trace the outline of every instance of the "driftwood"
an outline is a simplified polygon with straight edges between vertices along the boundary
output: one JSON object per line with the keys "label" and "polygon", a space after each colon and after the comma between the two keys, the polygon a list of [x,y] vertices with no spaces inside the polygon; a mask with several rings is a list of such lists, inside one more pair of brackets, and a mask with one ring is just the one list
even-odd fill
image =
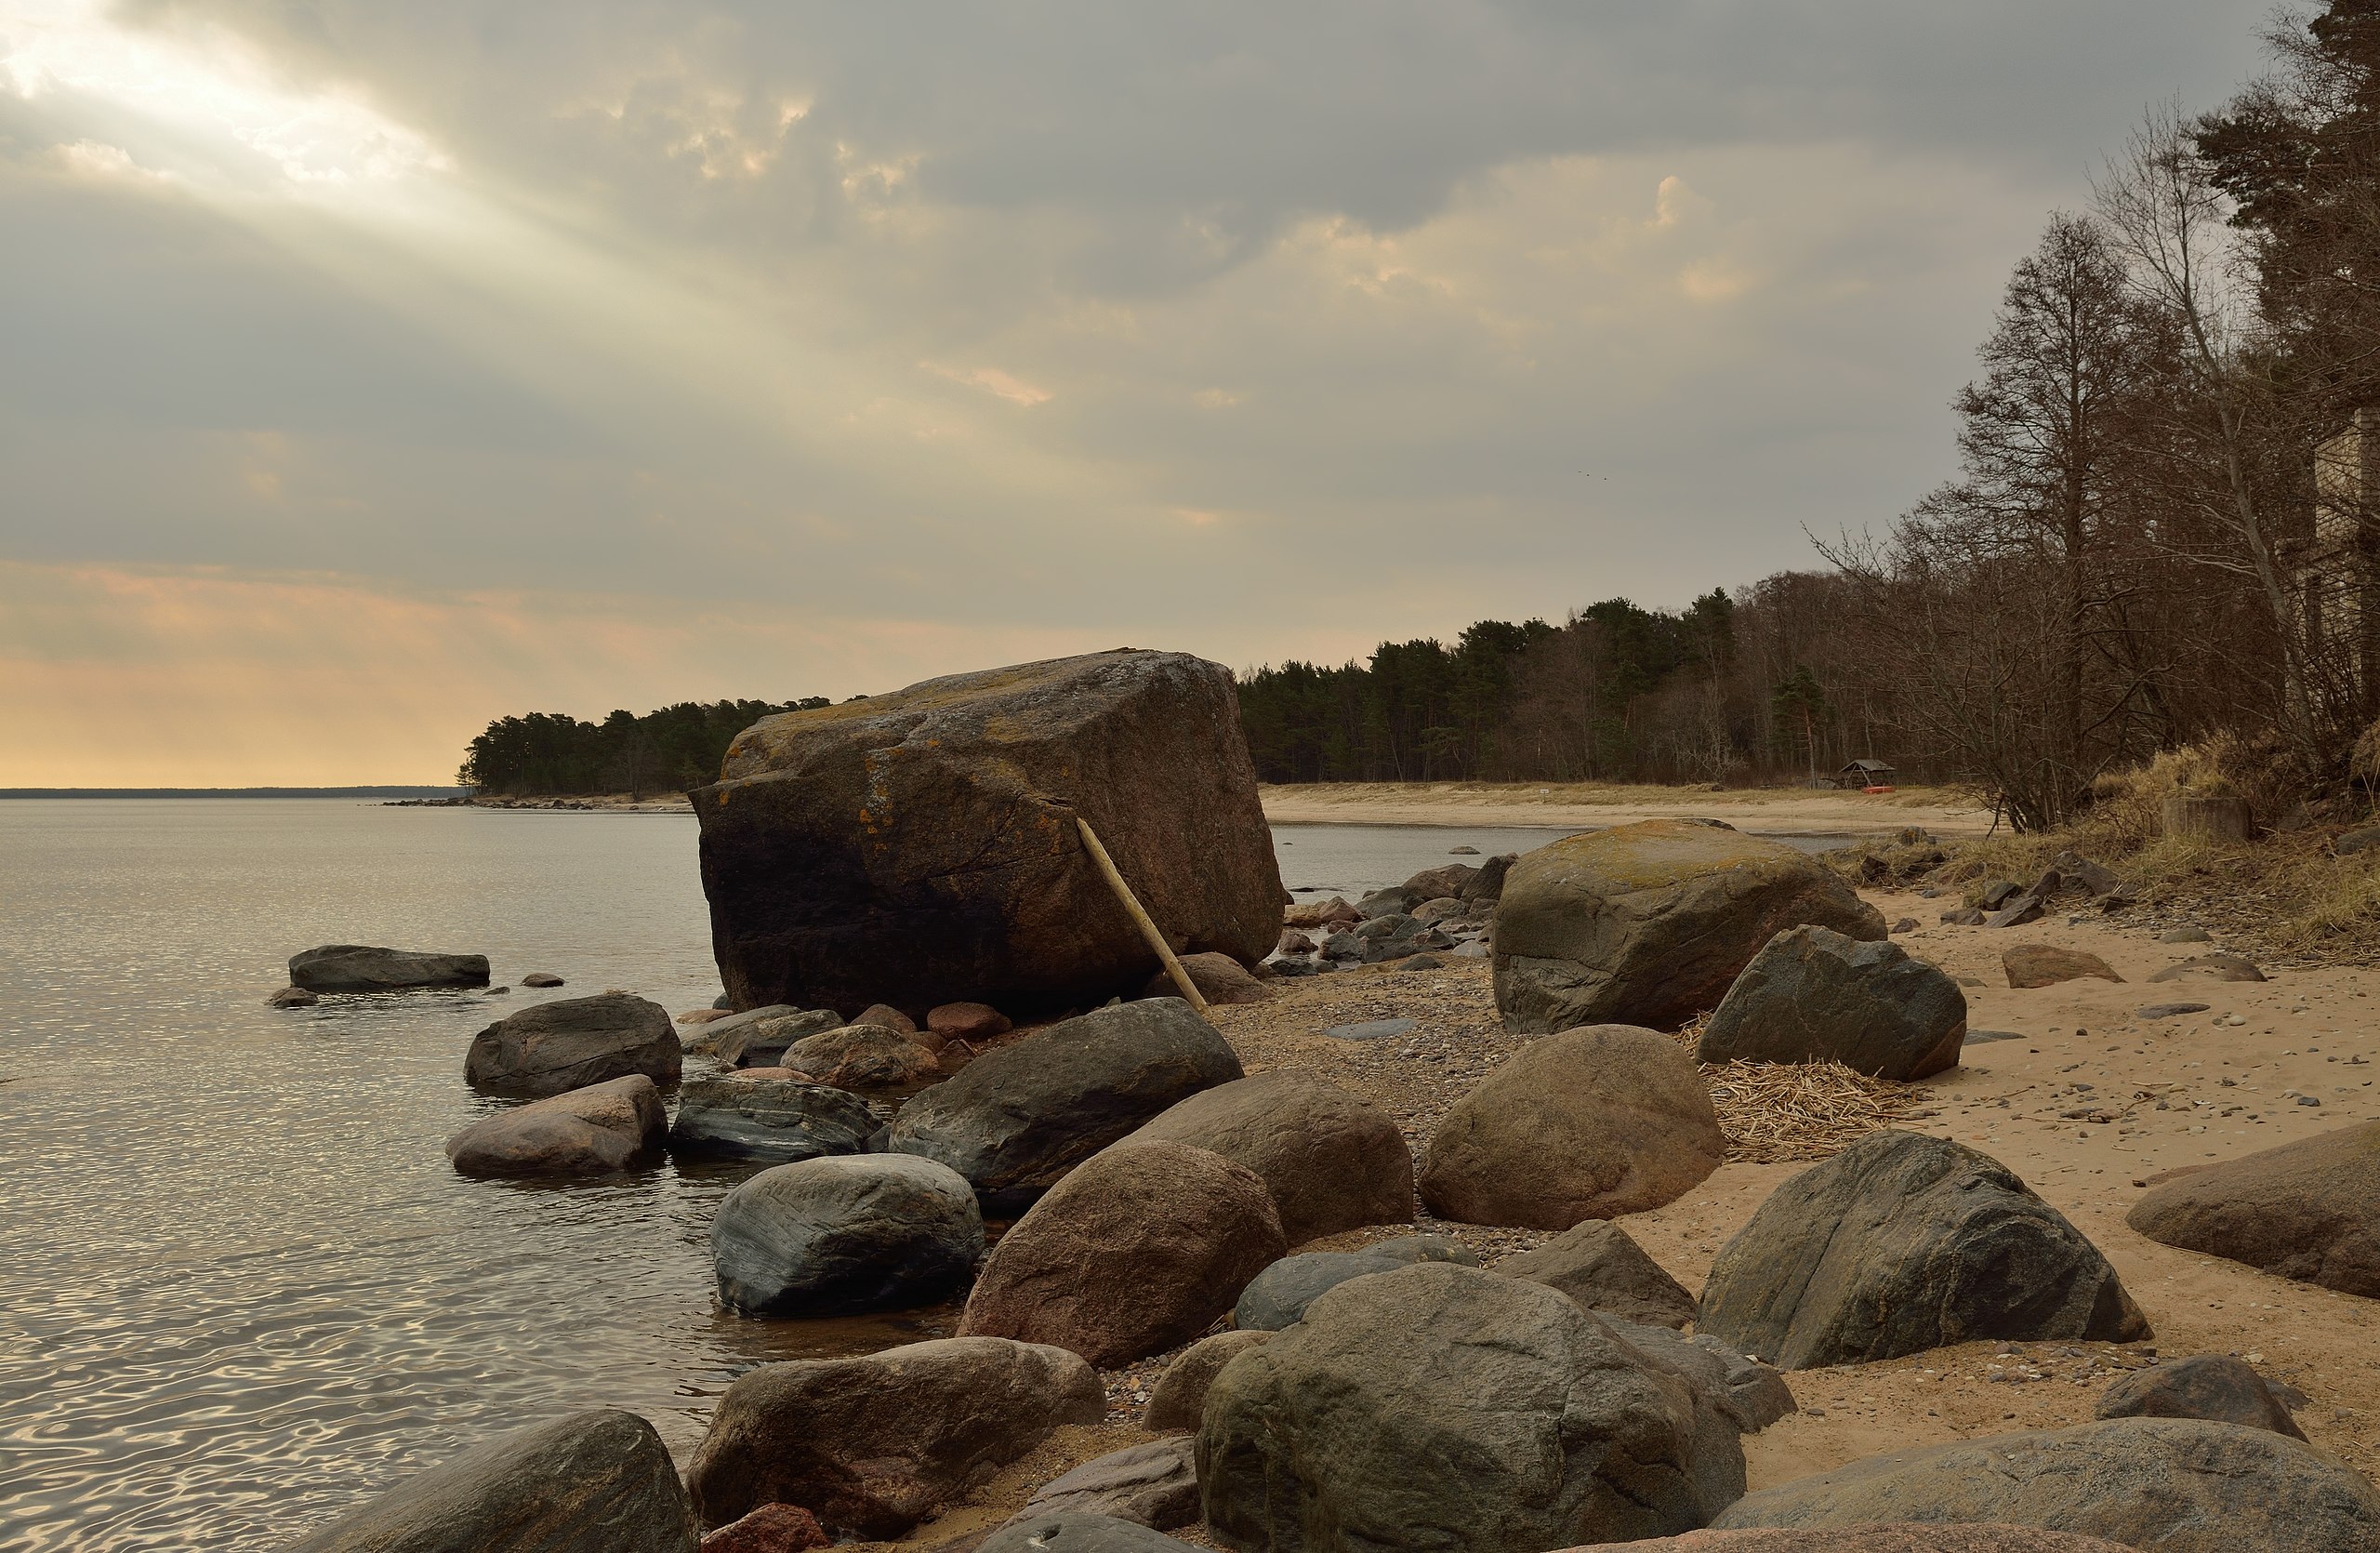
{"label": "driftwood", "polygon": [[1113,892],[1146,942],[1157,955],[1184,1001],[1198,1013],[1207,1013],[1208,1005],[1156,923],[1140,904],[1089,822],[1078,816],[1078,826],[1087,850]]}
{"label": "driftwood", "polygon": [[2175,793],[2164,800],[2162,815],[2164,835],[2169,838],[2188,837],[2221,842],[2243,843],[2253,838],[2253,819],[2248,801],[2243,798]]}

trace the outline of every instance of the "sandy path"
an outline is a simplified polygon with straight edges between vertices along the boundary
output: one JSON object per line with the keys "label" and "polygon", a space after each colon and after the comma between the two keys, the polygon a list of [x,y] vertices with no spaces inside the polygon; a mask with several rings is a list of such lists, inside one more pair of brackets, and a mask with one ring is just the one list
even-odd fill
{"label": "sandy path", "polygon": [[1266,816],[1272,823],[1541,827],[1573,830],[1666,817],[1716,817],[1753,834],[1880,834],[1916,825],[1947,836],[1982,835],[1990,827],[1990,814],[1935,789],[1876,796],[1795,789],[1702,791],[1682,789],[1584,785],[1543,787],[1526,784],[1329,784],[1307,786],[1269,786],[1259,789]]}

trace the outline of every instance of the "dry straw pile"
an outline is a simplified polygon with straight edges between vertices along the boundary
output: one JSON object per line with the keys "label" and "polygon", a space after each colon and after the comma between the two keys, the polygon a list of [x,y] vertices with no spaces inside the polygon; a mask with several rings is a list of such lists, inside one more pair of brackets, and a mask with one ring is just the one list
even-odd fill
{"label": "dry straw pile", "polygon": [[[1914,1086],[1870,1078],[1835,1062],[1778,1065],[1739,1062],[1699,1065],[1733,1161],[1756,1164],[1824,1160],[1871,1133],[1890,1126],[1915,1108],[1919,1098]],[[1703,1020],[1697,1020],[1679,1032],[1678,1038],[1691,1052],[1699,1044]]]}

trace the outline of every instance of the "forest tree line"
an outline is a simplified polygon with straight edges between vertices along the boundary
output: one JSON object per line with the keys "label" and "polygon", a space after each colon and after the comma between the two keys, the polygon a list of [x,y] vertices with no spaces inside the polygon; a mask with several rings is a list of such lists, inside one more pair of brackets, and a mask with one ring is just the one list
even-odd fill
{"label": "forest tree line", "polygon": [[678,791],[716,781],[727,749],[736,735],[764,716],[829,705],[824,697],[782,703],[754,700],[680,703],[640,715],[617,709],[600,723],[589,723],[562,712],[500,717],[469,742],[456,777],[459,784],[484,793],[509,796],[627,792],[636,796]]}

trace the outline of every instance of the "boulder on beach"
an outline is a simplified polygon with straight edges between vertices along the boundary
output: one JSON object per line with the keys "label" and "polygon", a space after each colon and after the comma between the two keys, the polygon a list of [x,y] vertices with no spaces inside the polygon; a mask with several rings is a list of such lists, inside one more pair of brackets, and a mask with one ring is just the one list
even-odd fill
{"label": "boulder on beach", "polygon": [[1649,1256],[1621,1228],[1606,1221],[1589,1220],[1533,1250],[1505,1257],[1495,1265],[1495,1272],[1549,1285],[1599,1314],[1656,1326],[1682,1328],[1696,1318],[1697,1298]]}
{"label": "boulder on beach", "polygon": [[2254,963],[2242,956],[2228,953],[2214,953],[2186,960],[2159,971],[2147,977],[2151,983],[2196,979],[2240,983],[2260,983],[2268,979]]}
{"label": "boulder on beach", "polygon": [[765,1169],[739,1185],[721,1202],[711,1224],[710,1245],[720,1296],[724,1304],[747,1315],[810,1318],[911,1307],[932,1302],[961,1285],[984,1252],[985,1231],[972,1188],[948,1168],[911,1156],[879,1154],[818,1158]]}
{"label": "boulder on beach", "polygon": [[1448,1110],[1427,1147],[1419,1184],[1421,1198],[1438,1217],[1458,1222],[1565,1230],[1588,1218],[1611,1218],[1664,1205],[1702,1182],[1724,1159],[1726,1147],[1707,1089],[1688,1055],[1673,1040],[1651,1030],[1607,1025],[1569,1030],[1527,1043]]}
{"label": "boulder on beach", "polygon": [[1009,1018],[988,1004],[968,1000],[937,1005],[928,1013],[927,1030],[945,1041],[956,1040],[978,1043],[1009,1032],[1012,1026]]}
{"label": "boulder on beach", "polygon": [[1197,1439],[1198,1474],[1209,1528],[1230,1549],[1386,1549],[1461,1546],[1480,1553],[1516,1553],[1675,1533],[1706,1520],[1699,1451],[1719,1453],[1741,1483],[1742,1452],[1733,1433],[1699,1438],[1694,1391],[1554,1289],[1467,1268],[1428,1262],[1346,1282],[1316,1300],[1302,1322],[1232,1359],[1210,1384]]}
{"label": "boulder on beach", "polygon": [[1833,1061],[1871,1077],[1898,1081],[1922,1079],[1957,1065],[1967,1019],[1966,1000],[1953,978],[1888,941],[1853,939],[1825,927],[1804,925],[1780,933],[1764,947],[1737,978],[1704,1028],[1697,1057],[1705,1064],[1740,1060],[1783,1064]]}
{"label": "boulder on beach", "polygon": [[[1178,960],[1203,1001],[1212,1006],[1226,1006],[1264,1002],[1275,995],[1275,990],[1249,972],[1241,962],[1226,954],[1209,952],[1179,956]],[[1160,967],[1141,989],[1142,997],[1178,997],[1178,989],[1169,972]]]}
{"label": "boulder on beach", "polygon": [[795,1010],[777,1005],[717,1023],[689,1048],[736,1069],[785,1066],[785,1054],[801,1041],[843,1028],[844,1020],[832,1010]]}
{"label": "boulder on beach", "polygon": [[1826,927],[1862,941],[1886,938],[1885,923],[1847,883],[1809,855],[1783,843],[1748,836],[1712,820],[1654,820],[1574,836],[1525,854],[1511,868],[1493,918],[1493,974],[1497,1006],[1510,1030],[1536,1034],[1609,1022],[1672,1029],[1718,1004],[1738,976],[1778,932],[1805,924]]}
{"label": "boulder on beach", "polygon": [[1021,1211],[1074,1166],[1191,1095],[1244,1077],[1237,1056],[1217,1030],[1178,999],[1152,999],[1093,1010],[983,1054],[958,1074],[912,1099],[899,1111],[888,1147],[938,1161],[966,1175],[996,1215]]}
{"label": "boulder on beach", "polygon": [[668,1124],[667,1110],[657,1086],[642,1074],[632,1074],[494,1113],[453,1135],[444,1148],[456,1172],[469,1175],[511,1177],[600,1175],[618,1170],[658,1149]]}
{"label": "boulder on beach", "polygon": [[1673,1537],[1607,1546],[1596,1553],[2126,1553],[2122,1545],[2094,1537],[2011,1525],[1924,1525],[1904,1522],[1829,1528],[1818,1532],[1769,1529],[1700,1530]]}
{"label": "boulder on beach", "polygon": [[2236,1261],[2275,1275],[2368,1297],[2380,1295],[2380,1122],[2364,1122],[2200,1168],[2153,1187],[2131,1209],[2125,1221],[2133,1229],[2162,1243]]}
{"label": "boulder on beach", "polygon": [[1201,1505],[1196,1472],[1194,1441],[1184,1435],[1126,1447],[1081,1464],[1035,1490],[1025,1507],[1006,1524],[1012,1526],[1029,1519],[1057,1515],[1096,1515],[1160,1530],[1187,1525],[1200,1518]]}
{"label": "boulder on beach", "polygon": [[2015,945],[2003,954],[2003,970],[2010,989],[2039,989],[2078,979],[2093,978],[2120,983],[2123,978],[2100,957],[2085,951],[2039,944]]}
{"label": "boulder on beach", "polygon": [[1272,1197],[1255,1174],[1210,1151],[1177,1143],[1127,1141],[1104,1149],[1065,1175],[1004,1234],[980,1271],[959,1327],[959,1334],[1006,1337],[1065,1347],[1105,1369],[1193,1339],[1230,1308],[1249,1281],[1285,1249]]}
{"label": "boulder on beach", "polygon": [[2380,1548],[2380,1493],[2359,1474],[2278,1433],[2201,1420],[2122,1417],[2065,1428],[2016,1433],[1901,1450],[1752,1493],[1716,1519],[1717,1527],[1834,1528],[1893,1520],[1935,1523],[2006,1522],[2103,1537],[2122,1546],[2174,1553],[2336,1553]]}
{"label": "boulder on beach", "polygon": [[490,982],[488,960],[483,955],[441,953],[351,945],[332,945],[303,951],[287,962],[291,985],[313,992],[367,992],[436,988],[485,986]]}
{"label": "boulder on beach", "polygon": [[734,1077],[691,1080],[681,1085],[677,1116],[667,1135],[672,1153],[792,1162],[822,1156],[862,1153],[880,1124],[868,1103],[849,1092],[800,1079],[760,1076],[767,1070],[747,1071]]}
{"label": "boulder on beach", "polygon": [[1272,949],[1284,896],[1227,669],[1183,654],[1122,650],[934,679],[896,693],[766,718],[742,732],[728,750],[718,784],[693,790],[717,963],[738,1003],[786,1002],[853,1013],[893,988],[914,1007],[975,998],[1010,1009],[1078,1006],[1139,989],[1157,962],[1085,849],[1076,819],[1088,819],[1140,902],[1181,952],[1216,951],[1250,965]]}
{"label": "boulder on beach", "polygon": [[1778,1187],[1715,1258],[1701,1296],[1697,1330],[1788,1371],[1877,1361],[1979,1339],[2130,1341],[2149,1335],[2149,1327],[2104,1255],[2068,1221],[1996,1160],[1947,1139],[1887,1129],[1872,1134]]}
{"label": "boulder on beach", "polygon": [[667,1011],[658,1004],[624,992],[609,992],[531,1006],[489,1026],[475,1037],[467,1055],[465,1076],[469,1086],[488,1093],[526,1097],[543,1097],[641,1072],[658,1082],[675,1083],[682,1070],[682,1051]]}
{"label": "boulder on beach", "polygon": [[1368,1225],[1408,1223],[1414,1215],[1413,1160],[1401,1130],[1385,1113],[1312,1073],[1276,1069],[1219,1085],[1178,1102],[1130,1135],[1132,1141],[1175,1141],[1211,1150],[1251,1170],[1263,1180],[1275,1201],[1289,1245]]}
{"label": "boulder on beach", "polygon": [[975,1545],[972,1553],[1197,1553],[1193,1546],[1130,1520],[1079,1511],[1057,1511],[1018,1516]]}
{"label": "boulder on beach", "polygon": [[932,1054],[912,1035],[881,1025],[856,1023],[806,1036],[786,1048],[778,1059],[784,1066],[808,1073],[819,1083],[840,1089],[876,1094],[904,1094],[938,1081],[943,1076]]}
{"label": "boulder on beach", "polygon": [[763,1364],[736,1378],[721,1397],[711,1425],[686,1470],[687,1485],[705,1526],[723,1525],[764,1503],[784,1502],[808,1507],[829,1532],[870,1540],[896,1536],[1038,1446],[1062,1425],[1097,1425],[1104,1416],[1104,1396],[1097,1374],[1078,1356],[1059,1348],[985,1336],[917,1343],[855,1358]]}
{"label": "boulder on beach", "polygon": [[1215,1375],[1242,1351],[1269,1340],[1272,1333],[1234,1328],[1210,1334],[1187,1347],[1164,1370],[1152,1388],[1141,1419],[1142,1427],[1156,1432],[1195,1431],[1199,1427],[1208,1390]]}
{"label": "boulder on beach", "polygon": [[1316,1252],[1283,1257],[1265,1268],[1244,1288],[1234,1309],[1235,1326],[1245,1331],[1278,1332],[1297,1323],[1319,1296],[1353,1279],[1427,1261],[1477,1267],[1477,1257],[1458,1242],[1438,1235],[1415,1235],[1380,1242],[1347,1253]]}
{"label": "boulder on beach", "polygon": [[650,1424],[632,1414],[596,1408],[513,1431],[429,1469],[412,1474],[345,1517],[284,1546],[282,1553],[454,1553],[462,1549],[538,1549],[542,1553],[696,1553],[700,1531],[668,1451]]}
{"label": "boulder on beach", "polygon": [[832,1540],[808,1510],[796,1506],[774,1504],[760,1507],[740,1519],[704,1536],[699,1553],[801,1553],[832,1546]]}
{"label": "boulder on beach", "polygon": [[2267,1429],[2300,1440],[2306,1439],[2281,1392],[2247,1362],[2228,1355],[2201,1355],[2162,1362],[2121,1376],[2103,1392],[2094,1414],[2100,1418],[2136,1416],[2196,1418]]}

